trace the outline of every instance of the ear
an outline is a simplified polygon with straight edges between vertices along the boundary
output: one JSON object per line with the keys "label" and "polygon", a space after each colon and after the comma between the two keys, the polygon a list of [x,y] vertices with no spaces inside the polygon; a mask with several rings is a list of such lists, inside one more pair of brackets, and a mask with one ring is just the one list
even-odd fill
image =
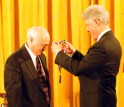
{"label": "ear", "polygon": [[30,40],[31,44],[33,42],[33,38],[31,36]]}
{"label": "ear", "polygon": [[99,19],[94,19],[96,25],[100,26],[101,23]]}

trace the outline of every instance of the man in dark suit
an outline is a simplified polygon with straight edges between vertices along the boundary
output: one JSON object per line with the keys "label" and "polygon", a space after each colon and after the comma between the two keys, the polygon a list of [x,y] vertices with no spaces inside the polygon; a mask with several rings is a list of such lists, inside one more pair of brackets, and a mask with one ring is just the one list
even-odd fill
{"label": "man in dark suit", "polygon": [[94,39],[96,39],[96,43],[91,46],[88,50],[87,54],[85,55],[84,55],[73,47],[69,42],[63,41],[62,41],[60,45],[58,41],[58,43],[53,43],[51,48],[52,52],[56,54],[55,63],[66,69],[68,71],[74,75],[79,77],[80,85],[80,107],[116,107],[116,101],[117,103],[116,94],[116,88],[115,90],[116,84],[116,77],[119,70],[120,61],[122,52],[121,49],[120,45],[118,41],[113,34],[109,26],[109,19],[108,14],[104,7],[99,5],[91,5],[84,11],[83,16],[82,16],[86,23],[86,26],[87,30]]}
{"label": "man in dark suit", "polygon": [[[27,35],[27,42],[17,51],[10,55],[6,62],[4,72],[4,82],[6,94],[7,95],[8,107],[50,107],[50,90],[49,76],[47,67],[46,62],[46,58],[44,54],[43,53],[45,50],[48,44],[49,44],[50,38],[49,34],[46,29],[40,26],[36,26],[29,29]],[[40,78],[38,75],[37,67],[36,63],[36,59],[37,55],[43,67],[44,77],[45,75],[44,85],[45,83],[45,89],[47,89],[47,93],[45,91],[44,93],[44,88],[41,83]],[[47,98],[46,95],[46,93],[47,94]],[[48,99],[49,97],[49,100],[46,99]]]}

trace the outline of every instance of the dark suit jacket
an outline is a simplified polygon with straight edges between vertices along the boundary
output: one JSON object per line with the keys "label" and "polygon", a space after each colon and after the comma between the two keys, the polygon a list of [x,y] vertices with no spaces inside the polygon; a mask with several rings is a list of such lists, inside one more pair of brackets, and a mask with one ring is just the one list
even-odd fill
{"label": "dark suit jacket", "polygon": [[[21,48],[16,52],[11,55],[7,60],[5,65],[4,76],[4,83],[7,96],[8,103],[9,107],[50,107],[50,105],[48,105],[45,99],[45,96],[42,89],[40,81],[38,77],[38,75],[31,58],[28,52],[25,47],[24,45],[22,48]],[[47,84],[49,88],[49,93],[50,95],[50,90],[49,77],[47,68],[46,63],[46,59],[44,54],[43,53],[40,57],[43,64],[44,70],[46,74],[47,80]]]}
{"label": "dark suit jacket", "polygon": [[55,61],[55,63],[60,65],[71,73],[79,77],[80,85],[80,107],[116,107],[116,89],[115,91],[116,83],[116,76],[119,70],[120,61],[121,57],[121,48],[119,43],[111,31],[109,31],[103,35],[101,39],[92,46],[89,49],[86,55],[85,56],[78,51],[76,51],[72,57],[70,57],[61,51],[57,54]]}

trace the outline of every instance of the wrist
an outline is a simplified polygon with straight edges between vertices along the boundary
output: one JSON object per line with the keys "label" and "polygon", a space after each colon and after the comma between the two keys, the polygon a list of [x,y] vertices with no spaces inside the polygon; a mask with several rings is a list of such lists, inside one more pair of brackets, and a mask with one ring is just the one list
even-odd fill
{"label": "wrist", "polygon": [[73,48],[71,53],[70,54],[71,58],[72,57],[76,50],[77,49]]}

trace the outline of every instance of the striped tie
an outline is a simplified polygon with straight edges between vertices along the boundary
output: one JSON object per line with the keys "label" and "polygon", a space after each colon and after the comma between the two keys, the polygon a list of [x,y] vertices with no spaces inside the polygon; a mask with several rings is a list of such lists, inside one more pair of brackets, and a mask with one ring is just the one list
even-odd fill
{"label": "striped tie", "polygon": [[45,72],[43,68],[42,63],[38,55],[36,58],[36,64],[38,75],[40,79],[42,87],[43,90],[46,97],[46,99],[49,105],[49,98],[48,87],[46,83],[46,77]]}

